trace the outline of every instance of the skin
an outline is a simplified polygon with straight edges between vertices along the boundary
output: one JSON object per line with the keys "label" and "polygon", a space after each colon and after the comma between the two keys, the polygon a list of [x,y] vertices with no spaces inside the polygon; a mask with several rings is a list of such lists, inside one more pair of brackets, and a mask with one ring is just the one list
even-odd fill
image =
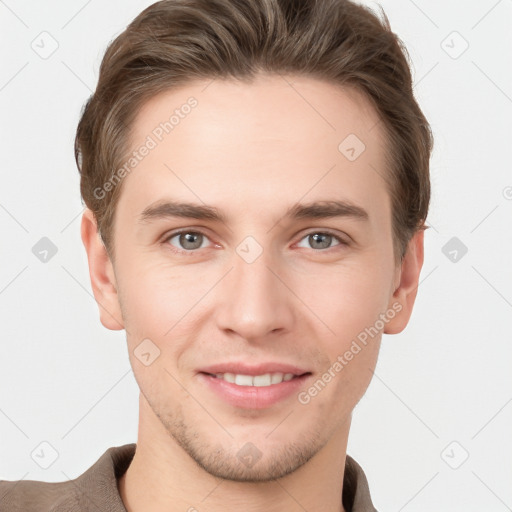
{"label": "skin", "polygon": [[[120,494],[129,512],[155,511],[220,510],[310,511],[343,510],[341,499],[346,451],[352,412],[369,385],[376,364],[382,333],[397,334],[407,326],[414,304],[423,257],[423,231],[419,231],[410,241],[404,260],[396,266],[393,255],[390,195],[381,174],[385,172],[385,138],[376,113],[362,94],[310,78],[261,75],[251,84],[220,80],[195,82],[151,98],[139,113],[130,136],[134,147],[139,147],[155,127],[192,95],[199,103],[124,179],[114,225],[115,263],[111,261],[99,238],[93,212],[84,211],[81,236],[87,251],[91,281],[103,325],[109,329],[126,329],[131,366],[140,389],[137,451],[127,471],[119,481]],[[295,394],[275,405],[261,410],[233,408],[201,383],[196,372],[200,367],[228,360],[289,362],[313,372],[308,387],[344,354],[358,334],[376,323],[376,319],[398,303],[402,309],[307,405],[300,404]],[[149,204],[164,198],[215,206],[227,215],[227,223],[169,217],[142,224],[136,219]],[[349,217],[295,220],[284,219],[286,210],[297,202],[344,199],[367,210],[369,218],[365,222]],[[356,160],[351,162],[337,149],[341,141],[353,132],[367,147]],[[134,355],[135,348],[147,337],[160,349],[160,356],[147,367]],[[249,235],[263,248],[260,257],[248,264],[235,249]],[[170,234],[180,227],[205,234],[188,254],[173,253],[172,248],[184,251],[191,246]],[[236,456],[248,441],[261,451],[261,459],[249,469]],[[307,236],[328,231],[349,243],[341,246],[336,238],[327,239],[325,248]]]}

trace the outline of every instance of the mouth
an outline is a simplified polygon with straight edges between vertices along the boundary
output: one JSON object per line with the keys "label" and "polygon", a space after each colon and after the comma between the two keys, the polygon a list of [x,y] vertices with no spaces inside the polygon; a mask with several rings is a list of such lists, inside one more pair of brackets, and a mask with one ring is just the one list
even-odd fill
{"label": "mouth", "polygon": [[215,365],[198,371],[199,382],[205,387],[205,392],[210,393],[232,407],[243,409],[266,409],[287,399],[291,399],[293,395],[299,393],[314,373],[294,366],[279,364],[271,364],[251,365],[234,363],[230,364]]}
{"label": "mouth", "polygon": [[239,386],[243,386],[266,387],[279,384],[303,377],[303,376],[310,375],[310,372],[306,372],[298,375],[293,373],[289,373],[275,372],[256,375],[238,374],[228,372],[224,373],[215,373],[215,374],[204,372],[199,372],[212,377]]}

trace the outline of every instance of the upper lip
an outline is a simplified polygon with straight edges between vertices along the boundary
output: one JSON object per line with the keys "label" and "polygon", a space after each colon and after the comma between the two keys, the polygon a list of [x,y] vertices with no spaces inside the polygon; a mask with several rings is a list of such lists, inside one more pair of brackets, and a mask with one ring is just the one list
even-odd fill
{"label": "upper lip", "polygon": [[309,371],[294,365],[276,362],[269,362],[254,364],[250,364],[242,362],[223,362],[198,369],[198,372],[203,373],[215,374],[220,373],[230,373],[242,375],[251,375],[249,376],[261,375],[269,373],[290,373],[294,375],[299,376],[309,372]]}

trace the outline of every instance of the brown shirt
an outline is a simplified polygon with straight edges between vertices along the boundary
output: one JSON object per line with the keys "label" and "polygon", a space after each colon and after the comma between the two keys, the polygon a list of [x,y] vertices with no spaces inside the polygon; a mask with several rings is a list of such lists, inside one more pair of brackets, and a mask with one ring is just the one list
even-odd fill
{"label": "brown shirt", "polygon": [[[118,480],[128,468],[135,453],[136,443],[126,445],[109,448],[93,465],[77,478],[62,482],[47,482],[28,480],[6,481],[0,480],[0,512],[126,512],[117,487]],[[371,500],[367,479],[362,469],[356,461],[347,455],[345,470],[342,502],[347,512],[376,512]]]}

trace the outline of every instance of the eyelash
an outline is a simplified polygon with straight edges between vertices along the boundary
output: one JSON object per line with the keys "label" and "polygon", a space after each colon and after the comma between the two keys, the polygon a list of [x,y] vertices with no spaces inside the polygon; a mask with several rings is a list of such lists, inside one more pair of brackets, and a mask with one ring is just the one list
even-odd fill
{"label": "eyelash", "polygon": [[[184,233],[200,234],[206,238],[209,239],[208,235],[200,230],[184,229],[173,232],[166,236],[162,242],[168,246],[172,252],[189,256],[193,256],[198,253],[199,249],[187,250],[179,249],[169,243],[169,240]],[[311,250],[318,253],[323,253],[330,252],[330,250],[340,246],[349,246],[349,243],[338,235],[328,230],[315,230],[307,233],[298,241],[300,242],[305,238],[313,234],[320,234],[332,236],[340,244],[325,249]]]}

